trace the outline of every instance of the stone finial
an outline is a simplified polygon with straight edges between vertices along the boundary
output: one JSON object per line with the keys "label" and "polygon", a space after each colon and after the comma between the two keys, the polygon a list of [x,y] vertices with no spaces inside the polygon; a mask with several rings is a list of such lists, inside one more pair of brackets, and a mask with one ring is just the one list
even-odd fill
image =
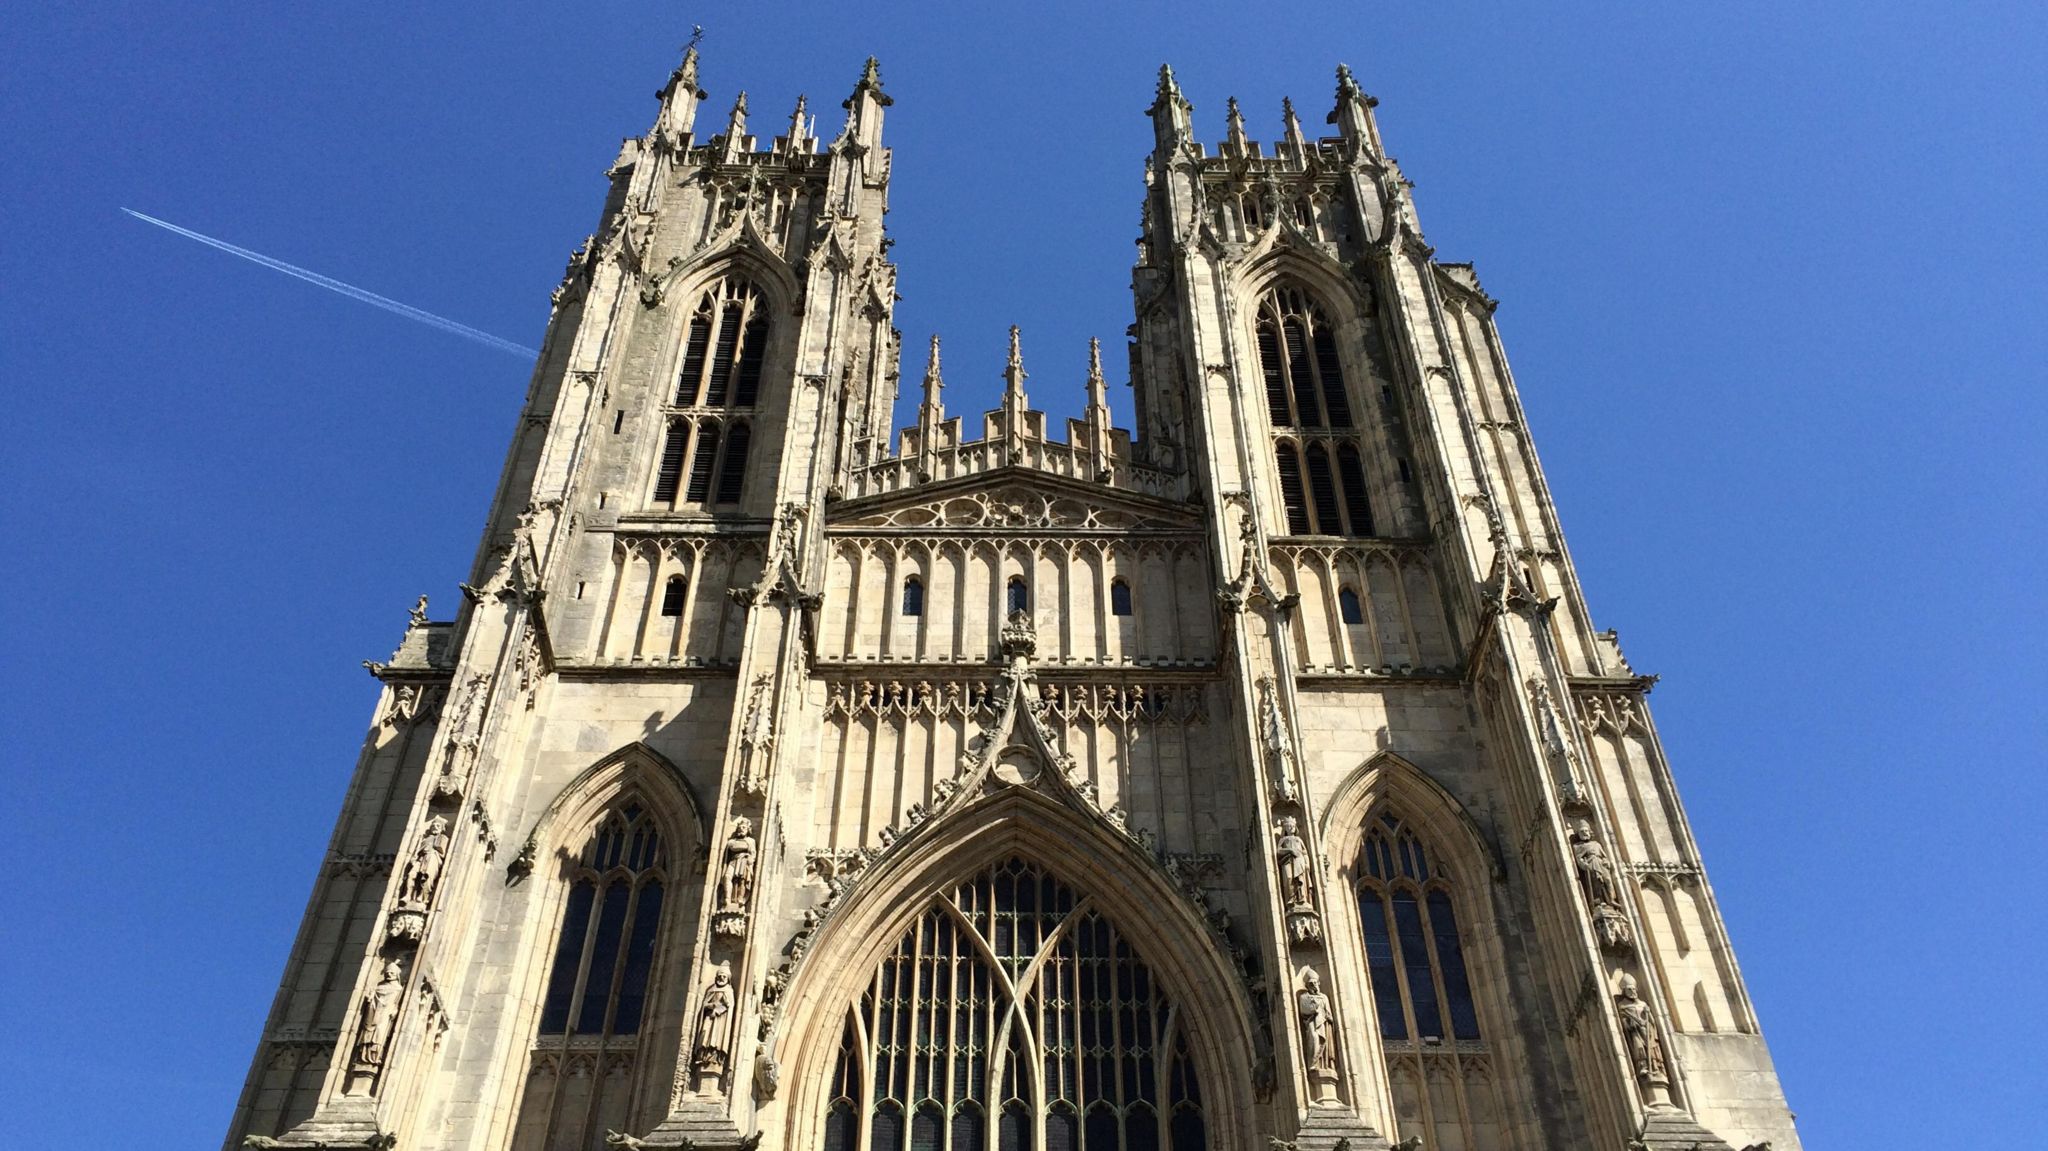
{"label": "stone finial", "polygon": [[1337,83],[1337,95],[1339,100],[1354,97],[1362,96],[1362,92],[1347,64],[1340,63],[1337,67],[1336,73]]}
{"label": "stone finial", "polygon": [[1181,93],[1170,64],[1164,64],[1160,67],[1156,92],[1158,99],[1181,98]]}
{"label": "stone finial", "polygon": [[1170,148],[1186,143],[1191,137],[1192,129],[1189,119],[1190,106],[1183,96],[1170,66],[1162,64],[1154,102],[1147,111],[1154,120],[1157,140],[1161,148]]}
{"label": "stone finial", "polygon": [[1376,128],[1373,124],[1370,109],[1377,103],[1373,98],[1364,94],[1347,66],[1340,64],[1337,70],[1336,106],[1327,118],[1327,122],[1337,126],[1343,139],[1375,155],[1380,151]]}
{"label": "stone finial", "polygon": [[941,350],[940,337],[934,333],[930,338],[927,367],[923,379],[925,404],[937,408],[941,407],[940,394],[943,387],[941,372]]}
{"label": "stone finial", "polygon": [[870,56],[865,59],[862,73],[852,94],[843,106],[851,110],[864,94],[870,96],[883,107],[892,106],[893,100],[883,91],[879,73],[879,65],[876,57]]}

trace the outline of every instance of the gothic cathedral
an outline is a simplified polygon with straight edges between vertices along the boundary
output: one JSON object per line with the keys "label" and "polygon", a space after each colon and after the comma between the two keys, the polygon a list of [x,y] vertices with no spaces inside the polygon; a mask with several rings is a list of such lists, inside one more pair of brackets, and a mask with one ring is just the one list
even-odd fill
{"label": "gothic cathedral", "polygon": [[694,48],[666,83],[651,131],[622,145],[597,234],[570,260],[465,595],[452,621],[429,618],[425,599],[379,678],[383,694],[234,1118],[228,1146],[446,1151],[603,1151],[604,1147],[835,1151],[1520,1151],[1798,1148],[1795,1132],[1645,701],[1652,684],[1590,620],[1483,291],[1470,266],[1435,261],[1365,93],[1340,67],[1327,135],[1309,136],[1291,106],[1270,149],[1250,140],[1233,101],[1224,142],[1206,149],[1170,70],[1160,70],[1126,352],[1135,432],[1114,426],[1100,347],[1086,372],[1084,414],[1059,439],[1030,401],[1015,327],[1002,398],[974,434],[944,408],[938,342],[930,344],[914,426],[892,430],[902,353],[887,232],[889,98],[870,59],[828,141],[803,103],[764,141],[743,98],[704,131]]}

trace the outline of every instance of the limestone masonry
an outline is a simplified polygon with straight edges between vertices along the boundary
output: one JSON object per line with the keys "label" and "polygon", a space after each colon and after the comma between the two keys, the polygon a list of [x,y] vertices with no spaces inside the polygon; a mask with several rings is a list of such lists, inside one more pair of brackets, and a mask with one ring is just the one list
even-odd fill
{"label": "limestone masonry", "polygon": [[652,1147],[929,1151],[1798,1149],[1795,1131],[1648,711],[1650,684],[1590,620],[1480,283],[1469,266],[1436,262],[1360,86],[1340,67],[1328,135],[1310,137],[1290,103],[1271,147],[1250,141],[1234,100],[1220,147],[1198,144],[1172,72],[1160,70],[1126,353],[1135,432],[1114,427],[1099,346],[1063,438],[1031,407],[1015,328],[1001,404],[971,431],[943,407],[939,344],[929,346],[915,426],[892,430],[902,353],[884,219],[892,159],[881,138],[889,98],[870,59],[829,142],[802,101],[770,138],[751,130],[746,97],[703,131],[694,47],[663,88],[654,126],[619,152],[598,232],[571,258],[462,604],[446,623],[420,605],[380,678],[384,691],[229,1133],[228,1146],[503,1151]]}

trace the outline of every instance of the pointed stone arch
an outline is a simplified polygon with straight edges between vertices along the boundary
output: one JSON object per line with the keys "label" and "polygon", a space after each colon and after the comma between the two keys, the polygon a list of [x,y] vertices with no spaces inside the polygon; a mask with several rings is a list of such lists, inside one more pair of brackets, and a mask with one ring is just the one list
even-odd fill
{"label": "pointed stone arch", "polygon": [[518,855],[508,866],[508,876],[515,881],[533,872],[541,861],[578,848],[563,837],[584,832],[606,808],[630,791],[643,799],[672,834],[684,837],[693,851],[708,839],[709,826],[697,797],[679,767],[643,742],[635,741],[604,756],[567,783],[542,810],[525,837]]}
{"label": "pointed stone arch", "polygon": [[1232,276],[1232,298],[1248,302],[1255,308],[1262,295],[1277,285],[1291,280],[1302,285],[1331,312],[1331,318],[1341,326],[1351,324],[1371,302],[1360,292],[1359,285],[1345,267],[1313,245],[1288,237],[1284,231],[1247,254]]}
{"label": "pointed stone arch", "polygon": [[788,1057],[790,1090],[761,1116],[762,1129],[780,1129],[784,1148],[819,1147],[847,1013],[908,929],[960,882],[1014,857],[1037,864],[1087,898],[1122,933],[1184,1013],[1186,1042],[1202,1083],[1211,1147],[1250,1146],[1256,1100],[1253,1065],[1271,1046],[1257,1024],[1250,992],[1234,963],[1217,944],[1202,917],[1139,846],[1102,819],[1028,786],[1006,786],[936,819],[875,862],[831,913],[790,979],[774,1044]]}
{"label": "pointed stone arch", "polygon": [[744,219],[712,239],[702,249],[677,259],[665,272],[650,279],[666,297],[684,305],[678,309],[686,316],[698,293],[720,277],[736,273],[747,276],[763,289],[777,316],[799,315],[803,309],[803,288],[789,264],[757,227],[750,213]]}
{"label": "pointed stone arch", "polygon": [[1496,884],[1504,878],[1505,870],[1500,851],[1462,804],[1436,780],[1410,760],[1388,749],[1371,756],[1344,779],[1324,806],[1321,841],[1332,863],[1341,870],[1358,850],[1367,818],[1388,803],[1400,807],[1405,820],[1422,828],[1444,850],[1480,866]]}

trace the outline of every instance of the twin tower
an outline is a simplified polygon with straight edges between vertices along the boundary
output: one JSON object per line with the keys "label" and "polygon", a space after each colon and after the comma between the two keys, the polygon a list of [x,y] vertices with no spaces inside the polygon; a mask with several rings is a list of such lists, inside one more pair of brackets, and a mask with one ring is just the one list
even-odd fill
{"label": "twin tower", "polygon": [[393,657],[371,666],[384,691],[234,1119],[228,1146],[553,1151],[648,1147],[790,1151],[1514,1151],[1797,1147],[1798,1141],[1645,702],[1651,683],[1590,620],[1481,286],[1469,266],[1436,262],[1365,94],[1341,67],[1327,130],[1309,135],[1291,106],[1270,149],[1248,139],[1233,101],[1221,145],[1199,144],[1171,70],[1160,70],[1127,358],[1135,432],[1114,428],[1100,352],[1062,439],[1029,404],[1014,329],[1003,400],[973,436],[944,409],[935,343],[914,425],[892,435],[901,357],[886,233],[888,96],[870,59],[828,140],[802,101],[772,135],[755,131],[744,95],[722,119],[704,113],[694,48],[662,89],[656,122],[617,156],[599,230],[569,262],[477,557],[452,621],[430,618],[423,598]]}

